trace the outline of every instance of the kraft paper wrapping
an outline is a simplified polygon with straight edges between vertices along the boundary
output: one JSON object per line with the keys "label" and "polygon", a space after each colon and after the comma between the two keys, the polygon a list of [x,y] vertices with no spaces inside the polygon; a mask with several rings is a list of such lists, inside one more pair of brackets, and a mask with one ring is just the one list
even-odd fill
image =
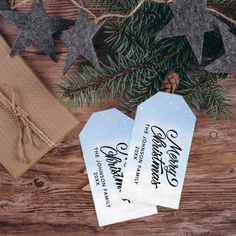
{"label": "kraft paper wrapping", "polygon": [[[51,141],[56,144],[60,143],[67,134],[78,125],[78,120],[61,104],[55,98],[44,86],[19,55],[12,58],[7,57],[7,53],[11,50],[1,35],[0,38],[0,90],[11,99],[11,91],[9,88],[14,89],[16,104],[20,106],[23,110],[29,114],[29,118],[38,128],[44,132]],[[46,154],[52,148],[33,133],[32,135],[34,143],[34,145],[31,144],[26,135],[24,135],[24,150],[25,154],[29,160],[29,163],[24,163],[18,156],[18,151],[17,147],[20,135],[16,117],[0,107],[0,162],[15,178],[19,177],[23,174]]]}

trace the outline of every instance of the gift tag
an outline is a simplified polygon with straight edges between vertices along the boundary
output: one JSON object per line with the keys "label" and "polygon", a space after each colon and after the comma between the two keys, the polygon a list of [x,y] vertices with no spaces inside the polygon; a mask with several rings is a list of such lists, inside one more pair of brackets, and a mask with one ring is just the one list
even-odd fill
{"label": "gift tag", "polygon": [[195,124],[196,118],[184,100],[181,96],[160,92],[155,95],[143,103],[138,108],[131,138],[128,159],[122,190],[122,196],[134,201],[158,205],[171,208],[178,209],[190,150]]}
{"label": "gift tag", "polygon": [[102,226],[149,215],[156,214],[157,210],[155,205],[139,203],[133,203],[128,199],[121,197],[121,189],[124,175],[123,174],[128,155],[128,147],[133,125],[133,120],[129,118],[117,110],[115,109],[94,113],[91,117],[80,135],[80,139],[91,188],[97,215],[100,227]]}

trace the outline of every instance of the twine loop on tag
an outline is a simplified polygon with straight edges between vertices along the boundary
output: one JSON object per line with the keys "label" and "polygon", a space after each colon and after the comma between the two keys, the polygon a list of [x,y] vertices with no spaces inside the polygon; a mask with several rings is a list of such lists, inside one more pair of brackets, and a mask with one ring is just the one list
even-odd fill
{"label": "twine loop on tag", "polygon": [[21,107],[16,104],[14,90],[11,90],[11,97],[12,95],[11,101],[1,90],[0,93],[0,107],[7,111],[13,115],[17,121],[17,123],[19,130],[18,151],[18,155],[21,161],[25,163],[29,163],[30,161],[28,157],[25,154],[24,135],[28,135],[27,136],[32,146],[35,146],[33,141],[32,134],[33,133],[45,143],[51,147],[55,147],[55,143],[53,143],[49,137],[32,122],[29,118],[29,114],[22,109]]}

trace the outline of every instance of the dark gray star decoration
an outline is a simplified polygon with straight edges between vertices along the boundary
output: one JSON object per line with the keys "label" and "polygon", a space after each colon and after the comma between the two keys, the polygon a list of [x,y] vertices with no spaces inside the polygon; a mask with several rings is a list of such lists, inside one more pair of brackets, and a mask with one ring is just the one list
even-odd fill
{"label": "dark gray star decoration", "polygon": [[94,47],[92,39],[102,26],[105,22],[105,21],[98,23],[97,24],[95,20],[90,20],[88,17],[88,13],[83,10],[79,10],[79,14],[74,27],[70,29],[63,32],[61,36],[61,40],[63,40],[68,46],[68,53],[66,62],[64,68],[64,74],[67,72],[73,63],[79,56],[83,56],[95,65],[99,64],[97,56]]}
{"label": "dark gray star decoration", "polygon": [[8,10],[9,8],[9,6],[7,2],[5,1],[7,0],[0,0],[0,10]]}
{"label": "dark gray star decoration", "polygon": [[214,29],[213,23],[214,19],[207,11],[206,8],[207,4],[207,0],[176,0],[169,5],[174,14],[173,18],[163,29],[159,34],[156,39],[159,40],[170,37],[183,36],[185,35],[189,42],[195,55],[199,62],[201,62],[202,56],[203,45],[204,35],[205,32],[210,31]]}
{"label": "dark gray star decoration", "polygon": [[32,4],[30,10],[26,13],[16,11],[8,10],[4,11],[0,11],[1,16],[2,15],[14,23],[18,27],[22,30],[19,34],[13,47],[10,53],[10,56],[14,56],[17,53],[23,50],[27,47],[33,44],[38,46],[42,51],[55,61],[56,59],[55,51],[54,46],[53,39],[52,35],[70,25],[72,21],[53,16],[47,16],[45,8],[42,0],[32,0]]}
{"label": "dark gray star decoration", "polygon": [[207,70],[211,72],[218,73],[231,73],[235,75],[236,75],[236,37],[229,31],[229,27],[225,24],[222,21],[221,23],[218,19],[218,23],[222,38],[224,45],[225,50],[225,54],[221,57],[206,67]]}

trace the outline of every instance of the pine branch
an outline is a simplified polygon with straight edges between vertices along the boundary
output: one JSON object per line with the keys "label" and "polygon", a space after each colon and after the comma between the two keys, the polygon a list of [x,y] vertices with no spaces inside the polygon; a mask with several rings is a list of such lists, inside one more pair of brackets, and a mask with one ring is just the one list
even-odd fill
{"label": "pine branch", "polygon": [[127,1],[121,0],[97,0],[98,3],[108,11],[117,12],[126,12],[130,10],[136,6],[138,1],[136,0],[131,0]]}
{"label": "pine branch", "polygon": [[[215,118],[219,118],[221,115],[228,114],[229,108],[228,100],[225,97],[223,88],[219,83],[226,75],[219,76],[203,71],[196,59],[186,38],[180,37],[158,41],[154,40],[158,33],[171,18],[172,14],[168,6],[147,2],[140,9],[135,15],[128,19],[124,20],[115,20],[108,24],[105,30],[107,37],[106,43],[114,50],[114,59],[109,58],[105,63],[101,63],[100,67],[94,68],[87,66],[83,67],[83,72],[66,76],[60,88],[62,97],[67,98],[73,102],[75,106],[80,106],[86,103],[89,105],[93,104],[107,93],[111,99],[115,96],[119,96],[123,102],[121,109],[129,115],[134,116],[136,108],[139,104],[158,92],[167,72],[174,71],[180,74],[181,80],[177,93],[183,95],[188,103],[192,108],[205,110],[210,115]],[[222,49],[223,45],[219,32],[213,32],[206,34],[204,48],[205,52],[204,65],[209,63],[223,53]],[[137,4],[137,0],[124,0],[120,1],[106,0],[98,0],[109,4],[106,6],[119,11],[124,8],[126,12]],[[214,54],[209,57],[208,54]]]}
{"label": "pine branch", "polygon": [[128,19],[124,20],[113,21],[107,24],[105,28],[105,32],[108,36],[106,42],[109,46],[117,52],[124,53],[141,50],[152,50],[158,46],[158,43],[155,38],[158,33],[167,23],[173,16],[168,6],[161,4],[146,2],[141,8],[134,16]]}
{"label": "pine branch", "polygon": [[229,101],[226,99],[225,94],[226,92],[222,85],[220,85],[220,80],[224,79],[224,75],[220,76],[204,72],[201,76],[195,76],[195,77],[190,74],[186,74],[184,80],[182,80],[178,89],[177,93],[183,96],[190,107],[199,110],[204,110],[207,114],[216,119],[220,118],[226,115],[227,117],[230,113],[229,108]]}
{"label": "pine branch", "polygon": [[117,59],[117,61],[114,61],[110,58],[108,58],[109,65],[102,64],[101,62],[101,66],[94,68],[89,66],[85,66],[82,73],[70,74],[65,76],[62,83],[59,87],[59,92],[63,98],[67,98],[72,101],[73,105],[77,107],[83,105],[85,102],[89,105],[95,104],[96,100],[108,92],[111,99],[115,96],[123,96],[125,90],[126,91],[132,90],[135,83],[140,79],[142,74],[148,72],[149,62],[145,58],[141,58],[137,60],[128,59],[120,54]]}
{"label": "pine branch", "polygon": [[153,95],[160,91],[161,81],[162,79],[160,78],[158,73],[157,73],[155,78],[144,78],[143,81],[140,81],[140,84],[138,84],[134,87],[132,91],[127,91],[124,96],[122,105],[120,107],[121,110],[129,116],[133,118],[135,117],[137,106]]}

